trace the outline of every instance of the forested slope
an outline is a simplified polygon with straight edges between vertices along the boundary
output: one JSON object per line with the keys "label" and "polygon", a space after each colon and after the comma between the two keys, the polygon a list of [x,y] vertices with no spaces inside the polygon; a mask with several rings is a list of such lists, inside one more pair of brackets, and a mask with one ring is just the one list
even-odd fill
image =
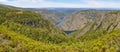
{"label": "forested slope", "polygon": [[[65,36],[66,36],[65,33],[64,33],[55,27],[52,23],[47,20],[44,19],[35,13],[34,12],[26,11],[19,10],[15,9],[10,9],[3,6],[1,6],[0,9],[0,24],[6,27],[7,27],[7,28],[20,33],[23,34],[24,34],[28,37],[32,38],[36,40],[40,40],[46,42],[44,41],[48,42],[50,41],[53,42],[54,44],[56,40],[59,42],[56,42],[56,43],[60,42],[62,42],[63,39],[66,39],[65,41],[67,41],[67,40]],[[57,40],[58,38],[59,40]],[[48,39],[49,41],[47,41]],[[49,40],[50,39],[52,40]]]}

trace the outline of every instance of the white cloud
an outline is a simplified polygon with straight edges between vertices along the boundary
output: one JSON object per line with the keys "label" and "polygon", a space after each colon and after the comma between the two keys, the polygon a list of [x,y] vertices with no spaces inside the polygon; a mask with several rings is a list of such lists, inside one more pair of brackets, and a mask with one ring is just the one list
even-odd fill
{"label": "white cloud", "polygon": [[7,2],[9,0],[0,0],[0,2]]}
{"label": "white cloud", "polygon": [[79,7],[86,8],[120,8],[119,4],[120,6],[120,3],[118,2],[112,2],[101,0],[103,1],[97,0],[79,0],[83,2],[84,3],[69,3],[69,0],[68,1],[67,3],[54,2],[50,2],[49,0],[49,2],[45,0],[15,0],[7,2],[8,0],[0,0],[0,2],[6,2],[5,4],[16,6],[21,7],[37,7],[35,8],[44,7],[63,7],[76,8],[81,8]]}
{"label": "white cloud", "polygon": [[85,0],[83,1],[87,4],[83,5],[83,6],[96,8],[102,8],[100,7],[109,8],[120,8],[119,4],[120,6],[120,3],[119,2],[115,2],[105,1],[91,0]]}

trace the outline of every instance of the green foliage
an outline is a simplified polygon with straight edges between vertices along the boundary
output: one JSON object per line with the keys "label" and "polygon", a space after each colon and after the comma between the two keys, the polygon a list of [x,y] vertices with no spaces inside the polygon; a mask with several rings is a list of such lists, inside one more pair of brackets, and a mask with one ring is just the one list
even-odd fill
{"label": "green foliage", "polygon": [[2,24],[4,26],[9,29],[18,33],[23,34],[26,36],[31,38],[37,41],[40,41],[48,43],[56,43],[67,42],[68,41],[66,37],[64,36],[66,35],[61,34],[63,33],[52,31],[51,29],[51,31],[45,28],[40,28],[32,27],[27,25],[23,25],[12,22],[7,22],[6,20],[6,22]]}

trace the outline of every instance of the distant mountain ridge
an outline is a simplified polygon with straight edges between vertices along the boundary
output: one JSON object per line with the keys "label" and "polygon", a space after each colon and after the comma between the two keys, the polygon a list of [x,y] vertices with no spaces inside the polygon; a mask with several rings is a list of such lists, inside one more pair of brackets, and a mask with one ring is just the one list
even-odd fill
{"label": "distant mountain ridge", "polygon": [[26,10],[34,11],[35,12],[39,14],[39,13],[44,17],[49,20],[54,24],[55,24],[55,25],[60,27],[62,23],[65,19],[65,18],[75,12],[86,10],[120,10],[119,8],[26,8]]}

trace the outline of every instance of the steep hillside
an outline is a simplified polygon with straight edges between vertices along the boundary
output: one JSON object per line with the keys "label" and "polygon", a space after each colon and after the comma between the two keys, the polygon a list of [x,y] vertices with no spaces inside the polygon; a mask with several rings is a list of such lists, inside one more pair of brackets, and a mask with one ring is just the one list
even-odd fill
{"label": "steep hillside", "polygon": [[75,32],[71,33],[71,37],[74,37],[76,39],[82,39],[83,42],[85,38],[86,40],[84,41],[92,40],[88,37],[94,37],[92,38],[96,39],[102,36],[107,33],[109,33],[117,29],[120,29],[120,22],[119,24],[120,20],[120,11],[113,11],[109,12],[103,15],[100,19],[101,20],[92,20],[92,22],[90,22],[80,29]]}
{"label": "steep hillside", "polygon": [[54,24],[56,25],[56,24],[60,22],[62,18],[65,18],[63,17],[69,14],[63,11],[61,11],[61,8],[59,11],[57,10],[46,8],[41,9],[43,8],[40,9],[38,8],[39,9],[35,8],[28,8],[25,10],[29,10],[37,13],[46,19],[50,21]]}
{"label": "steep hillside", "polygon": [[101,17],[101,20],[97,20],[96,22],[96,20],[90,23],[89,23],[79,30],[76,30],[78,31],[72,33],[71,35],[70,33],[70,37],[74,39],[75,40],[81,41],[84,42],[83,46],[86,51],[85,52],[89,51],[90,52],[108,52],[110,51],[115,52],[119,52],[120,50],[119,40],[119,36],[120,32],[119,33],[120,26],[118,25],[120,25],[119,21],[120,23],[120,18],[119,14],[120,16],[120,11],[112,11],[107,13]]}
{"label": "steep hillside", "polygon": [[0,18],[0,24],[6,27],[6,28],[10,28],[9,29],[17,32],[21,34],[24,34],[28,37],[32,38],[32,39],[45,42],[58,43],[62,42],[63,39],[66,39],[65,41],[67,41],[67,40],[65,36],[66,36],[63,32],[58,29],[51,23],[47,20],[44,19],[40,16],[33,12],[28,11],[24,11],[15,9],[11,9],[7,8],[8,7],[2,8],[5,6],[2,7],[1,5],[0,9],[1,7],[0,11],[0,15],[1,13]]}
{"label": "steep hillside", "polygon": [[[120,11],[113,11],[111,12],[110,12],[104,15],[102,20],[102,24],[103,28],[106,28],[108,29],[107,30],[117,29],[120,28]],[[110,27],[108,28],[107,27]]]}
{"label": "steep hillside", "polygon": [[44,18],[49,20],[54,24],[55,24],[61,20],[61,18],[65,17],[64,16],[64,13],[56,11],[47,10],[43,9],[45,10],[40,9],[42,10],[38,9],[40,10],[35,10],[35,12],[39,14],[44,17],[46,17]]}
{"label": "steep hillside", "polygon": [[81,11],[75,12],[71,14],[71,15],[66,17],[65,21],[62,23],[61,28],[65,30],[77,30],[82,28],[87,24],[94,21],[100,21],[102,17],[102,16],[106,15],[104,14],[109,12],[111,11],[99,10],[83,10]]}

